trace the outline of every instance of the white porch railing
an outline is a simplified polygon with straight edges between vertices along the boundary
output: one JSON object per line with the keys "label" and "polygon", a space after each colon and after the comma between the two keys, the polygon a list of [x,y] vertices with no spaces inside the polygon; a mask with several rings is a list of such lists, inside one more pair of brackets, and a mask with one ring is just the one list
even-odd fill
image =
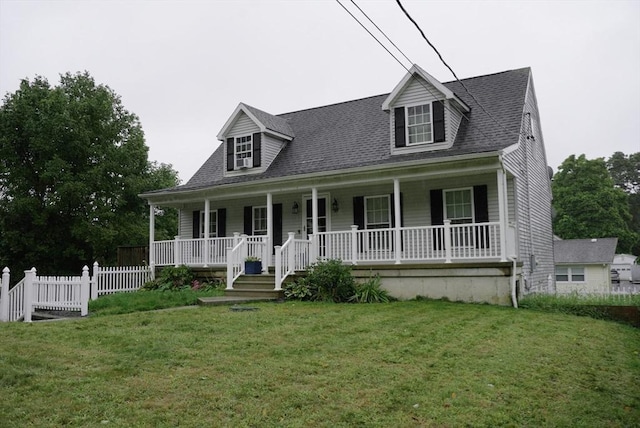
{"label": "white porch railing", "polygon": [[380,229],[358,230],[356,226],[352,226],[350,231],[330,232],[322,232],[313,237],[318,258],[323,259],[339,259],[349,263],[369,262],[436,261],[448,262],[481,259],[502,259],[503,255],[500,240],[500,224],[496,222],[452,225],[447,220],[443,226],[405,227],[400,228],[400,248],[396,249],[395,229]]}
{"label": "white porch railing", "polygon": [[[178,236],[173,240],[159,241],[154,242],[152,246],[150,258],[152,263],[156,266],[180,265],[197,266],[226,265],[229,257],[228,251],[240,242],[241,235],[235,232],[233,237],[208,238],[190,239],[183,239]],[[249,241],[253,241],[262,242],[262,236],[248,237]]]}
{"label": "white porch railing", "polygon": [[268,238],[265,236],[254,236],[250,237],[246,235],[242,235],[235,246],[227,250],[227,289],[233,289],[233,284],[237,278],[245,272],[245,267],[244,262],[247,257],[254,257],[263,261],[263,272],[269,269],[267,261],[270,259],[270,252],[268,248]]}
{"label": "white porch railing", "polygon": [[281,246],[275,246],[275,290],[281,290],[282,284],[286,277],[298,271],[304,270],[310,265],[311,259],[311,240],[295,239],[295,233],[289,232],[287,241]]}

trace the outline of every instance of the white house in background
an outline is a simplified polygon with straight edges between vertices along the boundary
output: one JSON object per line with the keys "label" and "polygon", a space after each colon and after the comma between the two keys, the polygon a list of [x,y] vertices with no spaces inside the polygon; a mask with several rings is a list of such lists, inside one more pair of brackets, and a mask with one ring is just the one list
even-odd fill
{"label": "white house in background", "polygon": [[[353,265],[356,277],[379,273],[383,286],[400,299],[420,296],[508,304],[516,290],[544,290],[553,271],[550,182],[531,70],[527,68],[443,83],[415,65],[389,93],[275,116],[240,102],[216,136],[222,143],[185,185],[141,194],[150,203],[150,260],[157,266],[181,264],[210,269],[226,269],[228,293],[233,292],[236,281],[244,275],[242,259],[249,254],[262,258],[265,277],[273,271],[273,288],[278,291],[284,278],[320,259],[338,259]],[[175,241],[154,241],[154,214],[156,206],[178,207],[181,219]]]}
{"label": "white house in background", "polygon": [[556,293],[563,294],[576,292],[581,293],[596,293],[609,292],[611,288],[611,266],[614,260],[617,238],[600,238],[596,239],[582,239],[560,240],[554,241],[555,278],[556,284]]}
{"label": "white house in background", "polygon": [[637,256],[630,255],[626,254],[618,254],[614,256],[613,262],[611,266],[612,269],[617,271],[619,275],[620,281],[632,281],[632,269],[635,265],[637,258]]}

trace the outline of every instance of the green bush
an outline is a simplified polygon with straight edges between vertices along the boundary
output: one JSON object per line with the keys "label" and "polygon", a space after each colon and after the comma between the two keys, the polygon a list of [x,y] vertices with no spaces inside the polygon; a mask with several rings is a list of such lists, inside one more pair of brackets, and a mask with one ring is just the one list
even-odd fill
{"label": "green bush", "polygon": [[212,291],[217,289],[220,284],[197,280],[191,268],[185,265],[176,267],[166,267],[159,273],[157,278],[144,284],[141,290],[149,291],[153,290],[158,291],[180,291],[184,290],[203,291]]}
{"label": "green bush", "polygon": [[377,275],[371,277],[366,281],[355,285],[355,294],[348,300],[357,303],[388,303],[391,299],[387,291],[381,287],[381,283],[380,276],[376,274]]}
{"label": "green bush", "polygon": [[351,274],[351,267],[347,265],[343,265],[341,260],[332,259],[326,261],[315,263],[307,268],[305,277],[299,279],[294,283],[285,286],[285,297],[291,299],[321,301],[344,302],[348,302],[355,293],[355,282]]}

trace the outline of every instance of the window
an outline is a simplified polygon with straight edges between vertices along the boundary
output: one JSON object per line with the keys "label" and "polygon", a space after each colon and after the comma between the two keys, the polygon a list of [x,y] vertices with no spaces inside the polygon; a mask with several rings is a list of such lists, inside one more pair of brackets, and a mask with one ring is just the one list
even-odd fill
{"label": "window", "polygon": [[445,219],[450,219],[452,224],[458,224],[473,223],[473,210],[472,189],[445,190],[444,194],[445,198]]}
{"label": "window", "polygon": [[[210,216],[209,223],[209,238],[217,237],[217,209],[209,212]],[[205,212],[200,210],[200,226],[199,224],[200,232],[200,238],[204,238],[205,230],[204,232],[205,224]]]}
{"label": "window", "polygon": [[[236,137],[235,142],[235,163],[236,168],[248,167],[252,166],[252,154],[253,152],[252,135],[249,135],[241,137]],[[249,159],[246,162],[245,159]]]}
{"label": "window", "polygon": [[386,195],[384,196],[365,197],[366,220],[365,227],[367,229],[373,229],[390,228],[390,197]]}
{"label": "window", "polygon": [[584,267],[572,266],[556,266],[556,281],[561,282],[585,282],[585,276]]}
{"label": "window", "polygon": [[411,107],[407,107],[407,122],[408,144],[409,145],[425,143],[429,143],[433,141],[432,134],[431,104],[427,104]]}
{"label": "window", "polygon": [[253,207],[253,235],[267,235],[267,207]]}

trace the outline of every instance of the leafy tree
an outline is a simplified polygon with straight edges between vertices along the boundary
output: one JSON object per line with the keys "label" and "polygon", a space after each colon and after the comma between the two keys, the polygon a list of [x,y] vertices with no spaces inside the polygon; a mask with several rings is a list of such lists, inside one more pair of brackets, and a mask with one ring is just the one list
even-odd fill
{"label": "leafy tree", "polygon": [[[607,167],[613,179],[616,186],[625,191],[628,195],[631,218],[629,225],[631,230],[640,235],[640,152],[629,155],[628,156],[621,152],[616,152],[611,156],[607,162]],[[632,248],[631,253],[635,255],[640,255],[640,239]]]}
{"label": "leafy tree", "polygon": [[147,160],[148,151],[139,119],[123,107],[120,97],[107,86],[97,84],[87,72],[61,75],[59,86],[52,87],[43,77],[36,77],[33,81],[23,80],[16,92],[5,96],[0,107],[0,237],[0,262],[16,270],[36,266],[43,273],[77,273],[83,265],[97,260],[102,263],[114,262],[118,245],[144,245],[148,238],[148,207],[137,194],[146,191],[178,184],[177,173],[168,165],[158,165]]}
{"label": "leafy tree", "polygon": [[618,237],[618,252],[630,252],[640,237],[629,228],[630,215],[627,197],[625,192],[615,186],[603,159],[587,160],[583,154],[577,158],[572,155],[563,162],[558,171],[554,176],[552,185],[553,197],[553,206],[556,214],[553,223],[554,233],[564,239]]}

